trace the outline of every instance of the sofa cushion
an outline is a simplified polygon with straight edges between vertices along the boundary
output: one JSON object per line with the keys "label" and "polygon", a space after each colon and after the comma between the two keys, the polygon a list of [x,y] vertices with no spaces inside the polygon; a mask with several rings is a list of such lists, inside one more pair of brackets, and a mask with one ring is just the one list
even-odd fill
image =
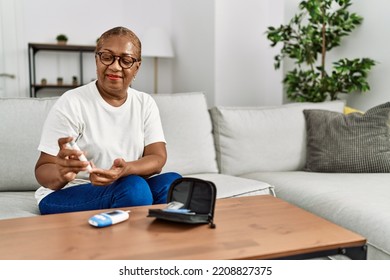
{"label": "sofa cushion", "polygon": [[365,114],[353,113],[346,115],[340,113],[323,110],[304,110],[307,128],[307,157],[305,170],[317,172],[371,173],[384,172],[390,172],[390,103],[386,103],[368,110]]}
{"label": "sofa cushion", "polygon": [[228,198],[245,196],[264,195],[274,195],[274,190],[272,186],[268,183],[257,180],[242,178],[223,174],[209,173],[205,173],[201,174],[193,174],[186,177],[193,177],[213,182],[216,186],[217,190],[217,198]]}
{"label": "sofa cushion", "polygon": [[306,134],[305,121],[303,113],[303,109],[325,109],[339,112],[343,112],[344,102],[340,101],[332,101],[334,102],[312,103],[296,103],[274,107],[260,107],[254,108],[232,107],[225,107],[219,106],[211,109],[213,122],[218,164],[222,174],[237,175],[258,171],[280,171],[299,170],[303,169],[306,158]]}
{"label": "sofa cushion", "polygon": [[390,238],[388,238],[390,229],[390,207],[390,193],[389,188],[390,174],[386,173],[371,173],[373,174],[361,173],[354,174],[348,173],[324,173],[297,171],[291,172],[258,172],[244,175],[245,178],[259,180],[267,182],[274,186],[277,197],[278,197],[331,221],[343,227],[353,231],[367,238],[369,246],[368,253],[368,259],[390,259]]}
{"label": "sofa cushion", "polygon": [[173,171],[183,174],[206,173],[217,173],[218,169],[216,160],[216,156],[212,131],[212,125],[205,97],[203,93],[177,93],[173,94],[156,94],[152,95],[156,102],[159,109],[167,145],[168,158],[163,170],[164,172]]}
{"label": "sofa cushion", "polygon": [[39,155],[37,148],[39,143],[43,124],[50,109],[57,99],[57,97],[53,98],[12,98],[0,99],[0,110],[2,114],[2,118],[0,124],[0,179],[0,191],[11,191],[34,190],[39,187],[34,174],[34,167]]}
{"label": "sofa cushion", "polygon": [[35,197],[34,196],[34,191],[20,191],[16,192],[0,192],[0,219],[8,219],[13,218],[34,216],[40,214]]}

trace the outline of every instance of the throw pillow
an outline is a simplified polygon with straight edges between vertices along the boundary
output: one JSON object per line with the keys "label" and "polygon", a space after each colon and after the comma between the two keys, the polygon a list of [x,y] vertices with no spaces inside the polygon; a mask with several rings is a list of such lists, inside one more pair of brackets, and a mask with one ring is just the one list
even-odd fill
{"label": "throw pillow", "polygon": [[303,110],[306,122],[307,140],[307,149],[305,170],[315,172],[361,173],[385,173],[390,172],[390,120],[389,116],[390,112],[390,102],[369,109],[365,114],[357,113],[352,113],[347,115],[340,113],[323,110]]}

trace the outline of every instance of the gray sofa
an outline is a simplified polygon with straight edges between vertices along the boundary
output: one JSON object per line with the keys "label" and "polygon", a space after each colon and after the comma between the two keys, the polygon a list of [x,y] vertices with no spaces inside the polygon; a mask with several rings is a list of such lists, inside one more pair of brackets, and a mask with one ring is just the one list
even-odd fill
{"label": "gray sofa", "polygon": [[[239,196],[273,194],[283,199],[366,237],[368,241],[368,259],[390,259],[390,191],[389,187],[390,173],[369,173],[361,174],[339,173],[319,173],[303,171],[306,158],[306,139],[305,120],[303,114],[303,109],[321,109],[342,112],[344,108],[344,102],[305,103],[268,107],[216,107],[209,110],[203,93],[153,94],[159,108],[167,142],[168,160],[163,171],[175,171],[184,175],[212,181],[217,185],[217,199]],[[44,119],[57,98],[17,99],[0,99],[0,137],[0,219],[14,218],[40,215],[34,198],[34,191],[39,187],[34,176],[34,166],[39,154],[37,148]]]}

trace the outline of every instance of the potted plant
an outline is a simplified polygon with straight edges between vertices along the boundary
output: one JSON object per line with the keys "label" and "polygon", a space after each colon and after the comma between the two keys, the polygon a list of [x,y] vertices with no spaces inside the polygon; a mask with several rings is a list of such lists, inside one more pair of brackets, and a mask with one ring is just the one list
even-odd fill
{"label": "potted plant", "polygon": [[47,85],[47,79],[46,78],[42,78],[41,81],[41,85],[43,86]]}
{"label": "potted plant", "polygon": [[63,78],[62,77],[58,77],[57,80],[57,84],[58,86],[62,86],[63,84]]}
{"label": "potted plant", "polygon": [[72,76],[72,84],[73,86],[77,86],[78,84],[78,80],[77,76]]}
{"label": "potted plant", "polygon": [[58,44],[66,44],[68,40],[68,37],[67,36],[63,34],[58,34],[60,35],[57,35],[56,39]]}
{"label": "potted plant", "polygon": [[332,63],[333,67],[327,66],[326,61],[327,53],[335,47],[339,46],[342,38],[348,35],[363,22],[363,18],[355,13],[351,13],[347,10],[351,5],[351,0],[310,0],[299,2],[299,13],[294,16],[288,24],[277,27],[268,27],[266,34],[273,47],[280,43],[282,44],[279,54],[274,57],[275,69],[279,69],[282,62],[286,57],[295,61],[296,68],[287,72],[283,80],[286,87],[287,96],[290,100],[300,102],[321,102],[327,100],[337,100],[339,93],[364,92],[370,89],[367,77],[371,69],[376,62],[370,58],[350,59],[344,58]]}

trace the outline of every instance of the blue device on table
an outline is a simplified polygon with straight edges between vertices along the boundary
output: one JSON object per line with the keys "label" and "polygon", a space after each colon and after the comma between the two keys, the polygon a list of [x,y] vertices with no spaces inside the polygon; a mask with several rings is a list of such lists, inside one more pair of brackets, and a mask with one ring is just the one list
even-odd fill
{"label": "blue device on table", "polygon": [[89,224],[95,227],[105,227],[110,226],[114,224],[122,222],[128,219],[129,217],[129,213],[130,211],[117,210],[113,210],[113,211],[97,214],[93,216],[88,220]]}

